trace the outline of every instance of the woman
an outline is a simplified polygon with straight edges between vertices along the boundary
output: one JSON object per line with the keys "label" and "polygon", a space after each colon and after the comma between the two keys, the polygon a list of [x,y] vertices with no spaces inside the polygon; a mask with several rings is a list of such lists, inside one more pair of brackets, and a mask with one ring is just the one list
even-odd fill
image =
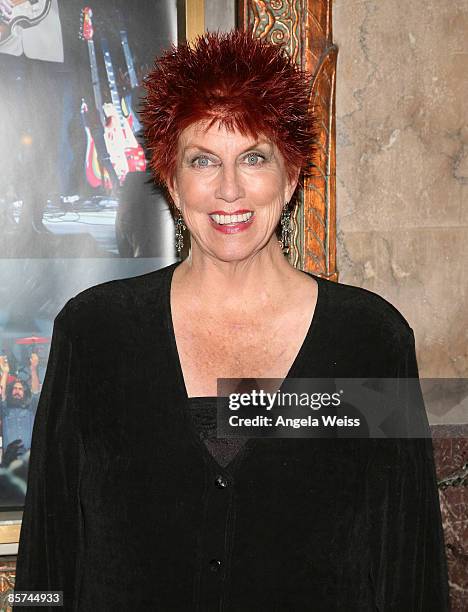
{"label": "woman", "polygon": [[[147,80],[147,95],[143,116],[153,172],[166,186],[176,211],[178,240],[184,224],[191,235],[191,251],[187,260],[141,276],[108,282],[89,289],[72,298],[55,318],[52,348],[34,430],[28,487],[17,566],[17,589],[63,590],[65,610],[258,611],[447,611],[447,579],[431,442],[427,439],[217,439],[213,432],[218,378],[417,378],[413,332],[401,314],[386,301],[365,289],[337,284],[294,269],[285,258],[275,232],[279,222],[287,234],[287,208],[309,154],[313,129],[307,115],[308,92],[304,77],[277,48],[236,31],[228,34],[209,34],[160,58]],[[413,408],[424,419],[421,399]]]}

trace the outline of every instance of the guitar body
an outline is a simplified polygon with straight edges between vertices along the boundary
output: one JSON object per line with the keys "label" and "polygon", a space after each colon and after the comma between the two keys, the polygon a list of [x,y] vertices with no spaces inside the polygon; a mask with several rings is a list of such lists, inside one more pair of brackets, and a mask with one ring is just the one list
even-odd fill
{"label": "guitar body", "polygon": [[146,161],[143,149],[139,144],[137,147],[129,148],[125,149],[125,153],[130,173],[131,172],[143,172],[146,168]]}
{"label": "guitar body", "polygon": [[121,102],[121,106],[122,110],[124,116],[127,120],[133,133],[136,134],[142,130],[142,126],[132,106],[132,96],[133,95],[129,94],[122,98]]}
{"label": "guitar body", "polygon": [[18,28],[27,28],[35,26],[43,20],[49,13],[51,5],[51,0],[13,0],[13,6],[11,18],[8,23],[0,18],[0,47],[12,38],[17,35]]}
{"label": "guitar body", "polygon": [[138,142],[131,127],[129,118],[127,118],[124,114],[120,121],[121,125],[124,142],[125,154],[128,164],[129,172],[143,172],[146,168],[146,161],[143,148]]}
{"label": "guitar body", "polygon": [[105,169],[104,171],[99,162],[95,144],[87,118],[88,109],[86,104],[83,99],[81,107],[81,116],[86,138],[85,171],[85,175],[89,184],[93,189],[102,186],[108,191],[110,191],[112,187],[109,177]]}
{"label": "guitar body", "polygon": [[129,170],[129,166],[126,154],[126,140],[120,124],[119,118],[117,112],[112,103],[105,103],[103,107],[106,118],[106,124],[104,128],[104,137],[106,145],[110,158],[120,182],[122,184]]}
{"label": "guitar body", "polygon": [[95,146],[89,127],[85,127],[86,140],[85,171],[86,178],[89,184],[92,188],[96,188],[102,185],[102,176],[101,169],[99,164]]}
{"label": "guitar body", "polygon": [[119,116],[118,111],[112,103],[105,103],[103,106],[107,118],[105,132],[106,145],[110,155],[117,174],[122,182],[123,182],[128,172],[143,172],[146,168],[146,161],[144,151],[132,131],[127,118]]}

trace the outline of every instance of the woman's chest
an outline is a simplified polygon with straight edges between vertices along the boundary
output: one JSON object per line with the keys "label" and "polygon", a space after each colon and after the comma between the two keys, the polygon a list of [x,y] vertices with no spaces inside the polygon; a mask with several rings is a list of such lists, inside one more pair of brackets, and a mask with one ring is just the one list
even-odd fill
{"label": "woman's chest", "polygon": [[177,349],[188,395],[193,396],[217,395],[217,378],[285,378],[291,367],[307,333],[308,321],[305,317],[298,321],[276,320],[253,321],[249,324],[235,324],[226,322],[222,325],[210,325],[208,321],[196,326],[192,322],[177,321]]}

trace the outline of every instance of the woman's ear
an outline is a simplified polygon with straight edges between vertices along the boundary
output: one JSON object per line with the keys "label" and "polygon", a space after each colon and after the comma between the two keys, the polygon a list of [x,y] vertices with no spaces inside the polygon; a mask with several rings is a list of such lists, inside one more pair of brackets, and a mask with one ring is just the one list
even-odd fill
{"label": "woman's ear", "polygon": [[294,170],[291,177],[289,177],[285,189],[285,202],[289,202],[293,196],[298,184],[299,179],[300,175],[300,168]]}
{"label": "woman's ear", "polygon": [[166,183],[166,185],[167,189],[176,208],[180,210],[180,200],[178,188],[177,183],[177,181],[175,177],[171,177]]}

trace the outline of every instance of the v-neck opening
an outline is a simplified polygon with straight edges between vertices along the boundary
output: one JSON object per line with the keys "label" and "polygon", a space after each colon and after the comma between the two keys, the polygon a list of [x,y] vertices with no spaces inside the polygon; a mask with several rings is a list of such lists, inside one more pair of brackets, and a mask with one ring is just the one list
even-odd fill
{"label": "v-neck opening", "polygon": [[[189,399],[183,373],[175,335],[172,313],[171,300],[172,279],[175,270],[182,262],[178,261],[167,267],[163,290],[167,329],[170,341],[170,345],[176,368],[178,381],[182,391],[184,407],[182,415],[193,437],[204,452],[216,466],[218,470],[230,471],[245,454],[248,449],[252,448],[260,438],[249,438],[243,446],[228,464],[224,467],[217,462],[198,435],[190,419],[186,418],[189,407],[189,400],[197,398],[213,398],[218,396],[194,396]],[[287,381],[294,377],[298,370],[303,356],[318,326],[318,322],[322,305],[324,299],[323,292],[324,287],[321,278],[309,272],[303,272],[316,280],[317,284],[317,297],[313,314],[308,328],[302,343],[290,367],[279,388],[278,393],[282,392]]]}
{"label": "v-neck opening", "polygon": [[[210,422],[216,430],[217,412],[217,403],[219,398],[216,396],[194,396],[187,399],[187,409],[186,413],[188,422],[188,427],[192,429],[203,449],[203,455],[207,451],[215,465],[217,470],[223,470],[232,474],[235,470],[236,464],[244,457],[245,448],[249,438],[245,436],[240,440],[237,438],[229,440],[215,436],[202,437],[201,432],[211,431],[211,427],[205,429],[198,424],[193,412],[202,407],[202,411],[208,405],[210,409]],[[223,460],[223,455],[226,453],[231,455],[226,464]],[[234,449],[234,454],[229,453]],[[211,409],[215,413],[211,413]],[[214,447],[210,447],[214,443]],[[211,419],[214,419],[212,424]]]}

